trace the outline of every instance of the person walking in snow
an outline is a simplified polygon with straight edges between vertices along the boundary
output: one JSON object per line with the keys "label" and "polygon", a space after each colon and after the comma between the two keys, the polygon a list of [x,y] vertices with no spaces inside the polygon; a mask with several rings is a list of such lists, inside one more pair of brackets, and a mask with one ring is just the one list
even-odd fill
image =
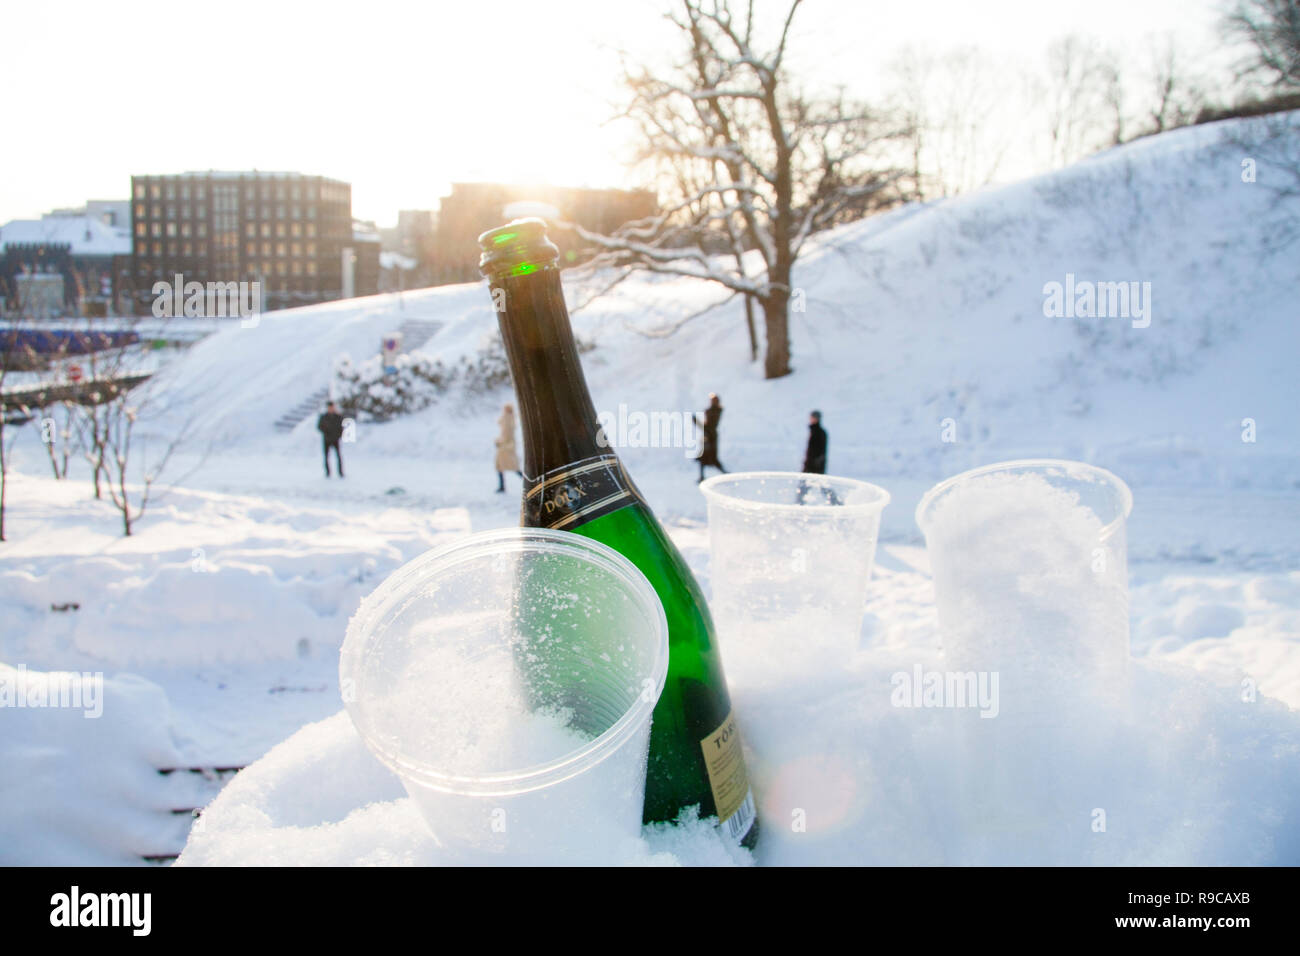
{"label": "person walking in snow", "polygon": [[496,450],[495,463],[499,485],[496,493],[505,493],[504,476],[505,471],[514,471],[522,478],[515,445],[515,419],[513,405],[506,403],[498,420],[499,435],[495,441]]}
{"label": "person walking in snow", "polygon": [[339,478],[343,478],[344,474],[341,460],[340,443],[343,433],[343,420],[337,405],[334,401],[330,401],[325,412],[321,414],[318,420],[318,430],[322,433],[323,441],[325,476],[330,477],[329,453],[332,447],[335,454]]}
{"label": "person walking in snow", "polygon": [[[802,469],[803,473],[824,475],[826,471],[828,438],[827,432],[821,427],[821,413],[815,409],[809,415],[809,436]],[[823,485],[820,489],[830,505],[841,505],[839,497],[831,487]],[[804,503],[809,489],[809,481],[801,481],[797,499],[800,504]]]}
{"label": "person walking in snow", "polygon": [[826,473],[828,437],[827,432],[821,427],[821,415],[820,411],[815,410],[810,412],[809,423],[809,434],[802,471],[806,473],[821,474]]}
{"label": "person walking in snow", "polygon": [[723,474],[727,473],[718,457],[718,427],[723,409],[717,393],[710,393],[709,407],[705,410],[703,421],[698,414],[693,416],[695,423],[703,429],[703,440],[701,452],[696,459],[699,464],[700,473],[696,483],[702,482],[704,478],[704,470],[706,466],[716,467]]}

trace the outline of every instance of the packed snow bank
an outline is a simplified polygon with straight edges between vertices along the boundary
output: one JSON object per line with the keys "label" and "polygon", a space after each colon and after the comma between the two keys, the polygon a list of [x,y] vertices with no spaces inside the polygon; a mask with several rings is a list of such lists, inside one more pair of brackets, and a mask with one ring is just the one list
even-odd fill
{"label": "packed snow bank", "polygon": [[169,731],[172,716],[167,696],[159,686],[130,673],[107,677],[97,672],[40,671],[0,664],[0,859],[1,865],[117,865],[141,863],[141,856],[169,852],[183,838],[191,819],[173,815],[158,769],[176,766],[178,755]]}
{"label": "packed snow bank", "polygon": [[[396,777],[369,755],[344,711],[328,719],[303,728],[238,776],[204,812],[201,827],[196,827],[177,865],[441,865],[490,862],[482,857],[467,859],[452,850],[439,848]],[[747,861],[747,852],[727,847],[710,824],[697,819],[684,821],[680,828],[650,828],[645,839],[586,847],[588,862],[648,865],[717,865]]]}
{"label": "packed snow bank", "polygon": [[253,661],[293,659],[311,651],[337,653],[346,621],[363,595],[399,565],[449,537],[469,532],[469,517],[463,510],[445,509],[424,514],[376,503],[345,514],[328,508],[174,488],[153,504],[131,538],[121,537],[120,519],[108,502],[89,500],[84,483],[20,477],[10,491],[9,537],[0,569],[0,598],[8,617],[0,660],[110,667],[164,665],[197,667]]}
{"label": "packed snow bank", "polygon": [[[792,684],[784,668],[765,668],[758,660],[733,668],[742,654],[734,647],[729,654],[735,709],[741,718],[764,834],[753,860],[767,865],[888,864],[980,864],[1199,865],[1300,864],[1300,716],[1261,697],[1244,703],[1235,686],[1216,686],[1183,669],[1134,663],[1131,690],[1121,710],[1101,709],[1063,693],[1061,713],[981,718],[978,710],[899,705],[899,675],[943,667],[942,656],[918,648],[869,650],[813,681]],[[314,865],[441,864],[489,861],[437,846],[397,779],[368,753],[342,711],[328,720],[304,728],[239,775],[208,808],[179,861],[184,864]],[[646,827],[640,840],[575,848],[588,862],[624,865],[749,863],[749,852],[728,847],[713,828],[688,818],[681,826]]]}

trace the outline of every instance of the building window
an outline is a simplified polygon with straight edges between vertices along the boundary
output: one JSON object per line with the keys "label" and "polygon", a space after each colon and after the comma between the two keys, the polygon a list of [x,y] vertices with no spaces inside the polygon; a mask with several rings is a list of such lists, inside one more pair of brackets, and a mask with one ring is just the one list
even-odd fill
{"label": "building window", "polygon": [[206,223],[200,222],[197,227],[197,235],[202,238],[206,236],[207,232],[207,228]]}
{"label": "building window", "polygon": [[135,233],[138,237],[143,237],[147,235],[147,224],[144,222],[136,222]]}
{"label": "building window", "polygon": [[317,206],[309,206],[307,210],[308,219],[314,220],[317,215]]}
{"label": "building window", "polygon": [[174,242],[168,242],[166,247],[167,249],[167,254],[172,257],[175,257],[177,253],[177,244]]}
{"label": "building window", "polygon": [[271,235],[271,224],[264,221],[261,225],[261,235],[265,238],[269,238]]}
{"label": "building window", "polygon": [[294,222],[291,227],[291,235],[294,237],[300,237],[302,233],[301,224]]}
{"label": "building window", "polygon": [[283,261],[276,262],[277,269],[276,270],[278,275],[282,276],[286,275],[287,271],[287,263]]}
{"label": "building window", "polygon": [[175,237],[177,234],[176,222],[168,222],[166,225],[166,235],[169,237]]}
{"label": "building window", "polygon": [[192,257],[192,244],[189,242],[185,242],[183,245],[183,255],[187,257]]}
{"label": "building window", "polygon": [[276,206],[276,218],[281,219],[286,218],[286,209],[285,204],[281,203]]}
{"label": "building window", "polygon": [[312,276],[316,275],[317,271],[317,265],[315,261],[308,261],[306,264],[307,274]]}
{"label": "building window", "polygon": [[295,276],[301,276],[301,268],[302,264],[298,261],[293,261],[291,264],[291,274]]}
{"label": "building window", "polygon": [[201,202],[205,199],[205,188],[202,184],[196,185],[195,194],[195,199]]}
{"label": "building window", "polygon": [[151,214],[151,218],[156,219],[160,219],[162,216],[162,205],[154,203],[152,207]]}
{"label": "building window", "polygon": [[168,204],[166,208],[166,218],[173,221],[176,217],[176,206],[173,204]]}
{"label": "building window", "polygon": [[245,247],[246,255],[250,257],[256,256],[257,252],[257,242],[248,242]]}
{"label": "building window", "polygon": [[306,235],[309,237],[316,237],[316,227],[314,223],[308,223],[306,226]]}
{"label": "building window", "polygon": [[142,219],[146,218],[147,208],[144,203],[137,203],[135,206],[135,217],[138,219]]}
{"label": "building window", "polygon": [[271,198],[271,185],[263,183],[261,189],[261,197],[265,202]]}
{"label": "building window", "polygon": [[279,242],[276,247],[276,255],[280,257],[285,257],[287,254],[287,250],[285,242]]}
{"label": "building window", "polygon": [[293,257],[300,257],[302,254],[302,244],[295,242],[291,244],[291,252]]}
{"label": "building window", "polygon": [[291,219],[297,220],[301,218],[301,207],[295,204],[291,208]]}
{"label": "building window", "polygon": [[146,185],[142,182],[137,182],[134,187],[134,198],[139,199],[144,199],[146,195]]}
{"label": "building window", "polygon": [[166,185],[166,198],[169,200],[175,200],[175,183],[168,182]]}
{"label": "building window", "polygon": [[313,241],[306,244],[306,252],[309,257],[314,257],[316,254],[316,245]]}
{"label": "building window", "polygon": [[198,205],[196,208],[196,216],[199,218],[206,218],[206,207],[202,205]]}
{"label": "building window", "polygon": [[286,229],[285,224],[281,222],[276,224],[276,236],[279,238],[284,238],[286,234]]}
{"label": "building window", "polygon": [[252,222],[247,222],[245,228],[245,233],[247,237],[252,238],[256,236],[256,224]]}
{"label": "building window", "polygon": [[181,199],[186,201],[190,199],[190,188],[188,183],[184,183],[181,187]]}
{"label": "building window", "polygon": [[181,219],[191,219],[191,208],[189,204],[183,204],[181,208]]}
{"label": "building window", "polygon": [[277,186],[276,192],[276,196],[277,200],[283,201],[286,197],[285,185],[281,184]]}
{"label": "building window", "polygon": [[294,184],[291,188],[290,193],[290,198],[294,201],[299,200],[300,196],[300,191],[298,185]]}
{"label": "building window", "polygon": [[273,274],[273,264],[269,261],[263,261],[261,269],[262,275],[267,276]]}
{"label": "building window", "polygon": [[187,238],[191,236],[191,224],[188,222],[182,222],[181,227],[181,236]]}
{"label": "building window", "polygon": [[270,256],[272,252],[272,243],[264,241],[262,244],[262,254],[265,256]]}
{"label": "building window", "polygon": [[150,198],[153,200],[159,200],[161,197],[161,189],[160,185],[155,183],[150,185]]}
{"label": "building window", "polygon": [[196,249],[198,257],[206,257],[207,253],[207,242],[199,242]]}
{"label": "building window", "polygon": [[153,255],[156,257],[161,257],[162,253],[162,242],[156,241],[152,243]]}
{"label": "building window", "polygon": [[153,222],[151,225],[151,234],[155,237],[160,237],[162,234],[162,224],[159,222]]}

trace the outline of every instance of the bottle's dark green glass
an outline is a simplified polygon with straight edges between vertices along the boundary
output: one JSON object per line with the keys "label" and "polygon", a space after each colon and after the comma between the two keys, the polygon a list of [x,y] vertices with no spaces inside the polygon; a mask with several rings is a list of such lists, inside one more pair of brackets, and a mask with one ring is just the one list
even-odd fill
{"label": "bottle's dark green glass", "polygon": [[524,445],[523,525],[556,528],[593,538],[620,552],[641,570],[659,595],[669,625],[670,659],[666,685],[653,714],[644,814],[645,822],[674,821],[684,807],[699,805],[701,817],[718,816],[723,831],[748,848],[757,842],[759,826],[710,615],[696,580],[602,434],[586,384],[563,297],[556,247],[547,240],[541,219],[519,220],[481,235],[481,269],[488,278],[515,387]]}

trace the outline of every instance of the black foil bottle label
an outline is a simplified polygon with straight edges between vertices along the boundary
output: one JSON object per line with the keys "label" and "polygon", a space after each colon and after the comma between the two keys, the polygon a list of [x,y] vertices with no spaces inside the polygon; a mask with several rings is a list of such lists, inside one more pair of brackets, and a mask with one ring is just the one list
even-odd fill
{"label": "black foil bottle label", "polygon": [[640,499],[616,455],[603,455],[571,463],[546,473],[540,477],[527,479],[523,501],[523,522],[525,526],[568,530],[635,502]]}

